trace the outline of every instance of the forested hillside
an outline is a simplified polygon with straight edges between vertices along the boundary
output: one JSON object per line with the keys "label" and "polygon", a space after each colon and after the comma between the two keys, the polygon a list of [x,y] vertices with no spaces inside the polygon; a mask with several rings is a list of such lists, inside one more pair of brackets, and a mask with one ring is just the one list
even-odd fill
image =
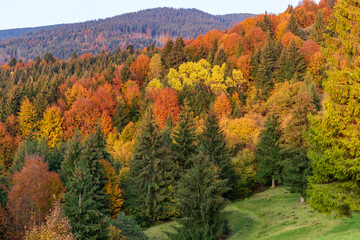
{"label": "forested hillside", "polygon": [[360,3],[350,0],[323,0],[318,4],[310,0],[305,0],[295,7],[291,6],[282,14],[265,14],[247,19],[226,31],[212,30],[194,39],[185,40],[181,37],[167,41],[162,48],[151,45],[137,51],[131,46],[111,52],[102,52],[98,55],[73,53],[69,59],[59,60],[50,52],[27,63],[14,58],[7,64],[0,67],[0,209],[0,239],[44,239],[48,236],[53,239],[149,239],[142,230],[171,220],[177,221],[172,231],[165,233],[170,239],[214,240],[231,236],[232,223],[224,210],[231,200],[243,199],[261,190],[282,185],[289,191],[298,194],[302,203],[306,201],[313,210],[340,216],[350,216],[358,213],[360,197],[358,184],[360,144],[359,133],[359,41]]}
{"label": "forested hillside", "polygon": [[36,27],[24,28],[8,29],[4,30],[0,30],[0,40],[4,38],[13,37],[17,37],[29,32],[34,32],[43,29],[55,27],[59,26],[61,25],[52,25],[48,26]]}
{"label": "forested hillside", "polygon": [[213,15],[194,9],[155,8],[121,15],[110,18],[65,25],[37,28],[19,37],[1,39],[3,35],[14,36],[20,32],[24,33],[30,29],[6,30],[0,32],[0,64],[7,63],[12,57],[19,58],[26,62],[30,60],[34,60],[37,56],[43,57],[46,52],[50,52],[56,57],[60,59],[68,59],[74,51],[79,55],[87,53],[98,54],[102,51],[115,51],[120,47],[123,51],[127,45],[131,44],[136,49],[142,49],[151,44],[161,47],[168,38],[175,38],[181,36],[186,39],[195,38],[202,34],[206,33],[212,29],[224,30],[230,28],[234,23],[238,23],[248,17],[255,16],[252,14],[243,14]]}

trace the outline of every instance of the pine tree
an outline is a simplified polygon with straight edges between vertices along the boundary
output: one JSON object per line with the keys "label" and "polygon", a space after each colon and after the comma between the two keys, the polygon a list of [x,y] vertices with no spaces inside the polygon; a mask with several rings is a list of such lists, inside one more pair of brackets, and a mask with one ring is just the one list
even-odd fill
{"label": "pine tree", "polygon": [[197,55],[197,59],[198,61],[202,59],[206,59],[207,55],[207,52],[205,47],[203,43],[200,45],[200,47]]}
{"label": "pine tree", "polygon": [[330,29],[333,35],[328,37],[325,53],[331,67],[327,73],[328,78],[324,82],[324,89],[328,97],[323,105],[325,110],[317,116],[311,117],[309,130],[307,134],[307,140],[310,146],[308,153],[313,167],[313,176],[309,179],[308,200],[311,207],[322,212],[333,212],[339,215],[350,215],[355,212],[360,212],[360,205],[359,178],[360,170],[359,166],[360,138],[358,133],[360,128],[359,105],[360,70],[359,65],[359,35],[360,9],[358,1],[343,0],[338,2],[334,11],[334,19],[330,20]]}
{"label": "pine tree", "polygon": [[240,56],[244,55],[245,51],[242,43],[242,39],[240,37],[237,48],[236,49],[236,57],[240,57]]}
{"label": "pine tree", "polygon": [[325,33],[326,27],[323,14],[321,9],[320,9],[317,14],[315,21],[315,22],[312,27],[311,30],[310,38],[316,42],[320,45],[324,40],[323,34]]}
{"label": "pine tree", "polygon": [[190,107],[186,104],[182,111],[180,115],[180,119],[175,129],[172,137],[173,139],[173,146],[174,158],[176,165],[180,168],[175,179],[179,179],[182,173],[191,168],[192,164],[191,157],[197,153],[197,148],[195,144],[196,140],[196,136],[193,117]]}
{"label": "pine tree", "polygon": [[294,40],[292,40],[288,48],[286,49],[284,48],[279,60],[278,63],[279,68],[277,76],[277,80],[281,82],[284,81],[288,80],[292,80],[296,75],[298,79],[299,80],[303,80],[304,76],[306,72],[306,65],[304,57],[301,51]]}
{"label": "pine tree", "polygon": [[259,166],[259,169],[257,173],[259,181],[263,183],[267,183],[271,178],[273,189],[275,186],[275,181],[281,181],[281,173],[282,169],[281,164],[282,160],[280,144],[280,140],[282,133],[280,127],[279,116],[276,114],[271,114],[267,119],[264,125],[264,129],[260,132],[259,137],[259,141],[256,147],[255,156]]}
{"label": "pine tree", "polygon": [[75,163],[75,167],[71,176],[68,177],[67,188],[68,192],[64,194],[65,201],[63,205],[65,215],[69,218],[70,224],[72,226],[74,234],[81,239],[108,239],[108,217],[110,217],[109,203],[108,196],[105,191],[106,179],[103,168],[99,160],[108,158],[108,154],[105,147],[105,138],[99,127],[97,127],[97,131],[89,136],[83,144],[79,160]]}
{"label": "pine tree", "polygon": [[[200,137],[200,144],[199,148],[209,160],[219,168],[219,175],[220,179],[227,180],[227,189],[232,190],[233,185],[234,181],[234,173],[232,168],[230,164],[229,152],[226,146],[225,138],[222,131],[219,126],[218,120],[214,112],[211,111],[208,115],[206,121],[205,128],[202,133]],[[232,191],[226,192],[225,196],[231,198]]]}
{"label": "pine tree", "polygon": [[315,113],[315,107],[312,101],[311,92],[308,92],[304,84],[300,90],[293,111],[291,119],[284,132],[286,143],[284,147],[283,154],[286,158],[284,162],[284,185],[290,188],[291,192],[301,193],[301,202],[304,202],[304,197],[306,196],[307,180],[311,173],[311,163],[307,155],[307,148],[303,134],[308,129],[309,121],[306,115]]}
{"label": "pine tree", "polygon": [[7,173],[2,165],[0,165],[0,208],[3,207],[5,207],[7,202],[7,197],[9,189],[9,178]]}
{"label": "pine tree", "polygon": [[169,39],[164,46],[161,52],[161,59],[162,63],[165,68],[166,69],[170,69],[171,65],[170,59],[173,46],[174,46],[174,43],[172,39]]}
{"label": "pine tree", "polygon": [[267,97],[270,90],[272,89],[273,85],[272,76],[273,78],[273,72],[275,68],[276,59],[275,58],[275,44],[271,36],[269,35],[262,51],[261,52],[260,64],[259,64],[255,78],[256,87],[261,91],[261,95],[266,98]]}
{"label": "pine tree", "polygon": [[208,55],[207,60],[212,66],[213,64],[216,53],[218,49],[218,41],[216,37],[215,39],[212,46],[209,51]]}
{"label": "pine tree", "polygon": [[207,156],[201,153],[193,159],[194,163],[192,168],[180,179],[177,195],[180,209],[180,213],[183,218],[178,221],[180,227],[174,227],[177,233],[167,233],[170,239],[183,240],[214,240],[218,238],[225,219],[225,215],[222,211],[227,203],[222,196],[228,189],[226,187],[226,180],[220,180],[218,176],[217,168]]}
{"label": "pine tree", "polygon": [[227,61],[227,56],[225,51],[223,47],[220,47],[217,51],[214,58],[213,65],[216,66],[214,65],[223,66],[221,65]]}
{"label": "pine tree", "polygon": [[180,65],[186,61],[186,55],[184,49],[185,45],[182,37],[178,37],[180,38],[177,38],[171,50],[170,57],[170,67],[173,68],[177,69]]}
{"label": "pine tree", "polygon": [[136,212],[137,217],[148,224],[154,223],[155,221],[168,218],[170,209],[168,208],[171,196],[168,196],[168,188],[172,183],[172,175],[171,171],[172,165],[168,155],[168,151],[164,146],[164,140],[157,127],[154,121],[152,112],[148,111],[144,116],[139,135],[137,139],[133,157],[130,162],[130,171],[129,196],[132,207]]}
{"label": "pine tree", "polygon": [[73,175],[73,173],[76,164],[80,159],[82,147],[81,143],[82,139],[81,137],[81,133],[77,130],[74,135],[73,139],[72,140],[68,140],[66,146],[64,155],[64,159],[61,166],[61,178],[63,182],[66,186],[69,181]]}
{"label": "pine tree", "polygon": [[273,29],[273,25],[268,16],[267,12],[266,12],[263,18],[263,20],[259,23],[259,27],[261,27],[264,32],[269,34],[272,38],[274,35],[274,33],[272,29]]}
{"label": "pine tree", "polygon": [[297,19],[295,13],[292,13],[287,27],[286,31],[290,31],[292,33],[296,36],[300,36],[301,38],[301,31],[299,26],[297,22]]}

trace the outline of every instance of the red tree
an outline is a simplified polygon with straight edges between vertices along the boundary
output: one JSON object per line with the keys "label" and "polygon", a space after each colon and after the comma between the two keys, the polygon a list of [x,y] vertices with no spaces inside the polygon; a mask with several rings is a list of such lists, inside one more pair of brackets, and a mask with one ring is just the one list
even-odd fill
{"label": "red tree", "polygon": [[130,70],[132,74],[133,79],[137,81],[138,81],[139,85],[142,86],[147,78],[150,70],[150,58],[144,54],[139,55],[137,58],[130,66]]}
{"label": "red tree", "polygon": [[171,88],[167,87],[163,89],[162,89],[159,94],[155,102],[154,107],[154,112],[155,118],[157,122],[161,128],[163,127],[168,117],[170,112],[175,123],[178,119],[178,117],[180,110],[179,102],[178,100],[176,91]]}

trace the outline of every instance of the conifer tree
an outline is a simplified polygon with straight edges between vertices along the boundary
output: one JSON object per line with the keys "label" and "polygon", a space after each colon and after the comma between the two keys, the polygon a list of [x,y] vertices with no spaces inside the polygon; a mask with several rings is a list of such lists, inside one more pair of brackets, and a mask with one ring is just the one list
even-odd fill
{"label": "conifer tree", "polygon": [[60,175],[63,182],[65,187],[73,175],[73,173],[76,164],[80,159],[82,147],[81,143],[82,139],[81,137],[81,133],[77,130],[74,135],[73,139],[67,141],[67,145],[66,146],[64,155],[64,159],[61,166],[61,173]]}
{"label": "conifer tree", "polygon": [[263,21],[260,22],[259,25],[265,33],[268,33],[272,38],[274,35],[274,33],[272,29],[273,27],[273,25],[268,16],[267,11],[264,16]]}
{"label": "conifer tree", "polygon": [[278,64],[279,68],[277,76],[277,80],[281,82],[282,81],[290,80],[297,76],[299,80],[303,80],[304,76],[306,72],[306,66],[304,57],[301,51],[294,40],[292,40],[288,48],[286,49],[284,48],[279,60]]}
{"label": "conifer tree", "polygon": [[255,156],[259,166],[259,169],[257,173],[259,181],[263,183],[267,183],[271,178],[272,182],[272,188],[276,187],[275,186],[275,181],[281,181],[281,173],[282,169],[281,164],[282,160],[280,144],[280,140],[282,133],[280,128],[279,117],[277,114],[271,114],[266,120],[264,125],[264,129],[260,132],[259,137],[259,141],[256,147]]}
{"label": "conifer tree", "polygon": [[276,59],[275,54],[275,44],[271,36],[269,35],[262,51],[261,52],[260,64],[259,64],[255,78],[255,82],[257,87],[261,92],[262,97],[266,97],[273,86],[272,75],[273,77],[273,72],[275,68]]}
{"label": "conifer tree", "polygon": [[[229,156],[229,152],[226,146],[225,138],[222,131],[219,126],[218,120],[214,112],[212,110],[208,115],[206,121],[205,128],[202,133],[200,137],[200,144],[199,148],[202,149],[204,155],[208,157],[211,162],[216,165],[219,169],[219,175],[220,179],[227,180],[227,187],[230,191],[234,182],[234,175],[233,170],[231,166]],[[232,191],[226,192],[226,196],[232,198]]]}
{"label": "conifer tree", "polygon": [[213,64],[216,53],[218,50],[218,41],[216,37],[215,39],[212,46],[209,51],[208,55],[207,60],[212,66]]}
{"label": "conifer tree", "polygon": [[173,68],[177,69],[180,65],[186,61],[186,55],[184,49],[185,45],[182,37],[178,37],[180,38],[177,38],[171,50],[170,55],[170,60],[169,58],[170,63],[170,67]]}
{"label": "conifer tree", "polygon": [[217,51],[214,58],[213,65],[216,66],[214,65],[223,66],[221,65],[227,61],[227,56],[225,51],[223,47],[220,47]]}
{"label": "conifer tree", "polygon": [[301,38],[301,31],[299,26],[297,22],[297,19],[295,13],[292,13],[287,27],[286,31],[290,31],[292,33],[296,36],[300,36]]}
{"label": "conifer tree", "polygon": [[166,69],[170,69],[171,65],[170,59],[173,46],[174,46],[174,43],[172,39],[169,39],[164,46],[162,51],[161,52],[161,60],[163,65]]}
{"label": "conifer tree", "polygon": [[176,179],[179,179],[181,174],[187,170],[191,168],[192,164],[191,160],[192,156],[197,153],[197,149],[195,144],[196,140],[196,137],[194,124],[193,115],[189,106],[186,103],[180,115],[180,119],[175,129],[172,137],[173,139],[173,145],[174,159],[176,164],[179,168],[179,172],[177,174]]}
{"label": "conifer tree", "polygon": [[284,164],[284,185],[290,188],[290,191],[300,193],[301,197],[300,201],[303,202],[306,195],[307,184],[307,180],[311,173],[311,163],[307,155],[307,148],[303,134],[307,129],[309,125],[309,121],[306,115],[315,113],[315,107],[312,101],[311,93],[307,91],[304,84],[299,93],[293,111],[291,119],[285,130],[285,139],[286,143],[283,152],[285,157]]}
{"label": "conifer tree", "polygon": [[[74,234],[81,239],[108,239],[108,217],[110,217],[109,202],[108,196],[105,191],[106,179],[102,165],[99,161],[102,159],[108,159],[108,154],[105,147],[105,138],[99,127],[97,127],[97,131],[89,136],[87,138],[83,144],[79,160],[75,164],[74,170],[68,178],[67,188],[68,192],[63,195],[65,200],[63,207],[65,215],[69,218],[70,224],[72,226]],[[72,156],[76,157],[76,153]]]}
{"label": "conifer tree", "polygon": [[148,224],[154,223],[155,221],[168,218],[170,209],[168,209],[170,198],[168,191],[168,187],[172,184],[172,175],[171,171],[172,165],[168,155],[168,151],[164,146],[164,140],[157,127],[154,121],[151,110],[145,113],[139,134],[137,139],[133,157],[130,162],[130,171],[129,196],[132,207],[136,212],[136,214],[140,220],[144,221]]}
{"label": "conifer tree", "polygon": [[242,56],[245,52],[242,42],[242,40],[240,37],[237,48],[236,49],[236,56],[238,57]]}
{"label": "conifer tree", "polygon": [[197,55],[197,59],[198,61],[202,59],[206,59],[207,55],[207,52],[205,47],[203,43],[200,45],[200,47]]}
{"label": "conifer tree", "polygon": [[180,227],[175,227],[176,233],[167,233],[170,239],[183,240],[214,240],[218,238],[225,219],[225,215],[222,211],[227,203],[222,196],[228,189],[226,187],[226,180],[219,179],[218,175],[217,168],[209,158],[201,153],[193,159],[194,163],[192,168],[180,179],[177,195],[180,209],[180,213],[183,218],[178,221]]}
{"label": "conifer tree", "polygon": [[9,178],[7,173],[4,167],[0,164],[0,208],[3,207],[5,207],[7,202],[7,197],[9,189]]}
{"label": "conifer tree", "polygon": [[310,126],[306,136],[310,146],[308,153],[313,169],[313,176],[309,179],[308,200],[310,206],[322,212],[333,212],[339,215],[349,215],[355,212],[360,212],[360,205],[359,178],[360,170],[359,166],[360,138],[358,133],[360,128],[359,105],[360,70],[359,65],[359,35],[360,9],[358,1],[343,0],[337,2],[334,12],[334,19],[331,19],[330,28],[332,35],[327,37],[328,39],[325,51],[327,60],[332,65],[327,73],[328,77],[324,82],[324,90],[329,96],[323,105],[325,110],[318,116],[310,118]]}
{"label": "conifer tree", "polygon": [[326,27],[323,14],[321,9],[320,9],[317,14],[315,21],[315,22],[312,27],[311,30],[310,38],[316,42],[317,42],[320,46],[324,39],[323,34],[325,33]]}

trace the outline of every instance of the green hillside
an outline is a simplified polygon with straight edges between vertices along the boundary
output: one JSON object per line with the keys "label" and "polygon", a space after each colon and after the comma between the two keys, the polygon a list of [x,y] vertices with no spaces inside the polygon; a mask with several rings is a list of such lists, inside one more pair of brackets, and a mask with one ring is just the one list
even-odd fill
{"label": "green hillside", "polygon": [[[330,216],[313,211],[308,205],[299,204],[299,195],[289,193],[285,188],[279,188],[272,190],[268,190],[262,193],[257,194],[247,200],[230,203],[226,209],[230,215],[230,222],[233,233],[229,240],[253,240],[290,240],[299,239],[304,240],[309,239],[334,240],[348,240],[360,238],[360,215],[356,215],[352,218],[346,218],[336,219],[332,216]],[[167,223],[147,229],[146,234],[152,239],[167,239],[163,231],[169,231],[174,223]]]}

